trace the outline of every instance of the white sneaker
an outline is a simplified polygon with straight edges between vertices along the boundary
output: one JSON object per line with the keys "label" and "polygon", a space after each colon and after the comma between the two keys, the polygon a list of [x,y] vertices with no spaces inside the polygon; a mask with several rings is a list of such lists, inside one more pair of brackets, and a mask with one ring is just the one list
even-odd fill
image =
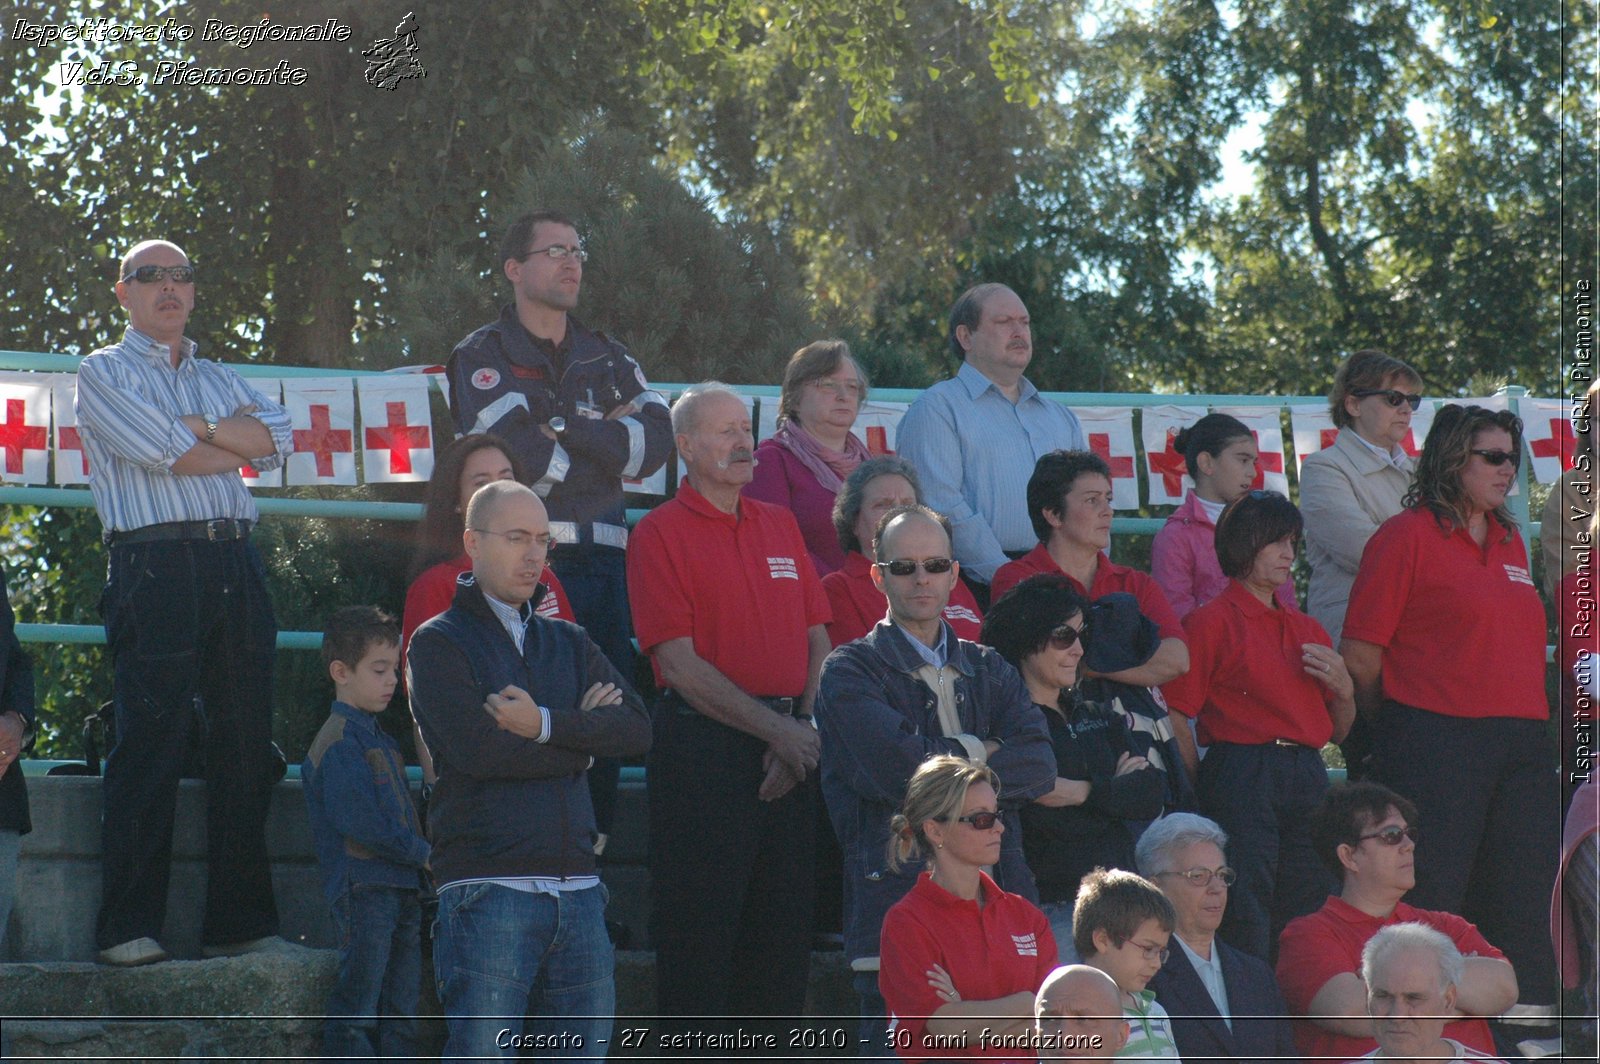
{"label": "white sneaker", "polygon": [[155,939],[148,937],[141,937],[98,952],[99,963],[113,966],[126,967],[136,967],[169,960],[169,955]]}

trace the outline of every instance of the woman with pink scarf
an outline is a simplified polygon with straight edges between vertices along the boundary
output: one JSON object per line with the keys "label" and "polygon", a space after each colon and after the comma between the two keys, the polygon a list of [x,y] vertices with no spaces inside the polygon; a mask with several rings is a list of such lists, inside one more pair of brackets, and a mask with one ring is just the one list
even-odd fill
{"label": "woman with pink scarf", "polygon": [[822,340],[801,348],[789,360],[782,386],[775,434],[756,447],[757,467],[752,481],[742,490],[746,496],[783,506],[795,515],[819,577],[842,567],[846,558],[831,520],[834,502],[846,476],[870,456],[865,444],[850,432],[869,388],[864,375],[842,340]]}

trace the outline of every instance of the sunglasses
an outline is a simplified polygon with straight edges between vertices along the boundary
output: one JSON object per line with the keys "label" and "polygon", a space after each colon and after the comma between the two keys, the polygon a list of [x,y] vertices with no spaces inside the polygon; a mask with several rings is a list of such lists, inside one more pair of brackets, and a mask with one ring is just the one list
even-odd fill
{"label": "sunglasses", "polygon": [[1415,827],[1393,825],[1377,832],[1359,836],[1360,841],[1372,839],[1377,839],[1384,845],[1393,847],[1399,845],[1403,839],[1409,839],[1415,844],[1418,840],[1418,833]]}
{"label": "sunglasses", "polygon": [[183,284],[193,283],[195,275],[193,267],[189,265],[168,266],[146,265],[135,269],[121,279],[123,282],[136,281],[142,284],[158,283],[168,277],[176,283]]}
{"label": "sunglasses", "polygon": [[991,829],[1000,821],[1000,813],[992,811],[982,811],[953,818],[955,822],[970,824],[975,830],[986,831]]}
{"label": "sunglasses", "polygon": [[1067,650],[1082,640],[1086,640],[1087,634],[1087,628],[1086,624],[1082,629],[1075,628],[1069,624],[1063,624],[1051,632],[1048,637],[1048,643],[1051,649],[1059,651]]}
{"label": "sunglasses", "polygon": [[1499,467],[1509,462],[1515,465],[1520,464],[1520,457],[1517,453],[1499,450],[1473,449],[1469,453],[1480,457],[1492,466]]}
{"label": "sunglasses", "polygon": [[1350,393],[1357,398],[1363,398],[1376,396],[1382,398],[1386,404],[1394,408],[1398,408],[1407,404],[1414,413],[1419,409],[1423,397],[1419,394],[1408,393],[1393,389],[1358,389]]}
{"label": "sunglasses", "polygon": [[906,559],[894,559],[889,561],[875,562],[875,566],[894,576],[901,577],[909,576],[915,573],[919,567],[925,572],[931,575],[943,574],[949,572],[953,565],[952,559],[947,557],[936,557],[922,560]]}

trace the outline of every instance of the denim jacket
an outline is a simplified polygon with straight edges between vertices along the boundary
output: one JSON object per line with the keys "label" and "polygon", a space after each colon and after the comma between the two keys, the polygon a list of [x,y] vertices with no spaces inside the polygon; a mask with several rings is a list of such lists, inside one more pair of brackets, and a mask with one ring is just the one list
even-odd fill
{"label": "denim jacket", "polygon": [[839,647],[825,661],[815,711],[822,742],[821,785],[830,816],[844,853],[845,949],[851,963],[878,956],[881,925],[887,910],[911,889],[921,868],[903,866],[897,873],[887,868],[888,823],[903,801],[909,780],[924,759],[943,754],[970,757],[969,742],[993,739],[1003,744],[987,760],[1001,782],[999,797],[1005,830],[995,878],[1003,889],[1037,902],[1037,892],[1022,853],[1018,808],[1053,788],[1057,772],[1046,723],[1016,670],[991,649],[959,638],[944,624],[950,664],[957,672],[955,704],[965,736],[945,736],[938,722],[938,697],[916,673],[925,664],[902,629],[885,619],[862,638]]}
{"label": "denim jacket", "polygon": [[335,700],[329,717],[315,738],[302,767],[302,781],[325,894],[333,902],[357,884],[418,888],[420,871],[430,858],[430,847],[423,834],[397,743],[379,728],[376,716]]}

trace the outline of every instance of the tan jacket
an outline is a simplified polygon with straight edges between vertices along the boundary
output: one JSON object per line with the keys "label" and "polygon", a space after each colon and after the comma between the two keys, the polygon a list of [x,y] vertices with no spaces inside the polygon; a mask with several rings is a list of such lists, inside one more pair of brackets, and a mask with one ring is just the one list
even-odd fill
{"label": "tan jacket", "polygon": [[1409,456],[1401,469],[1379,457],[1357,437],[1353,429],[1343,428],[1332,446],[1306,458],[1300,473],[1300,508],[1304,518],[1307,558],[1312,570],[1309,585],[1307,611],[1325,627],[1337,648],[1353,582],[1367,541],[1383,522],[1399,513],[1416,464]]}

